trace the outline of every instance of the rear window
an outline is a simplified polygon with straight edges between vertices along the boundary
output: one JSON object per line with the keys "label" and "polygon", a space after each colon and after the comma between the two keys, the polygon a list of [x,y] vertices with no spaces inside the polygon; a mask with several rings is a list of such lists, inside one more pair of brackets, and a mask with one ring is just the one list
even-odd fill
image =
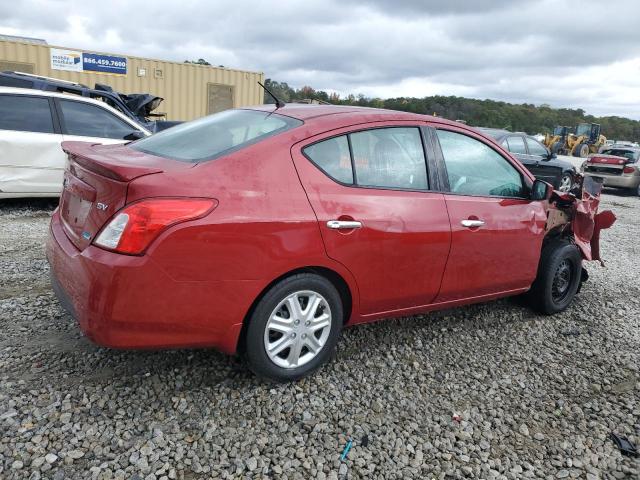
{"label": "rear window", "polygon": [[304,123],[299,120],[269,112],[246,110],[227,110],[203,118],[181,124],[131,144],[131,148],[154,155],[186,162],[195,163],[214,159],[295,127]]}
{"label": "rear window", "polygon": [[633,161],[637,161],[640,157],[640,151],[629,150],[623,149],[608,149],[601,152],[604,154],[616,156],[625,157]]}

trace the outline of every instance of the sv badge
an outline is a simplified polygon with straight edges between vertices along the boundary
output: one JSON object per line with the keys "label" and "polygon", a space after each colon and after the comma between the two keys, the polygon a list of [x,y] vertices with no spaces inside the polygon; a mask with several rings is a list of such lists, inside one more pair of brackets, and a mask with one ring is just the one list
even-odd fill
{"label": "sv badge", "polygon": [[108,209],[108,205],[103,203],[100,203],[100,202],[96,204],[96,207],[98,210],[105,211]]}

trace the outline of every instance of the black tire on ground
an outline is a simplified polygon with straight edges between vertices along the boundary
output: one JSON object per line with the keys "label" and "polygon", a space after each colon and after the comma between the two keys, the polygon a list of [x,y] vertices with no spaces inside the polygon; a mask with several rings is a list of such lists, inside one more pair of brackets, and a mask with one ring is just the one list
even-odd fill
{"label": "black tire on ground", "polygon": [[551,146],[551,150],[550,148],[551,153],[558,154],[560,154],[563,146],[563,142],[559,141],[555,141]]}
{"label": "black tire on ground", "polygon": [[582,271],[582,257],[576,245],[565,239],[557,239],[549,242],[543,249],[540,260],[536,279],[527,295],[527,301],[533,309],[543,314],[550,315],[561,312],[567,308],[573,299],[580,284]]}
{"label": "black tire on ground", "polygon": [[589,153],[589,146],[585,143],[581,143],[581,144],[577,146],[574,150],[574,155],[575,157],[584,158],[588,157]]}
{"label": "black tire on ground", "polygon": [[[301,273],[287,278],[275,284],[259,301],[249,319],[245,338],[244,353],[250,369],[261,378],[280,382],[295,381],[310,374],[329,360],[334,350],[340,335],[344,321],[343,307],[341,297],[334,285],[324,277],[311,273]],[[270,358],[265,345],[265,333],[270,317],[278,305],[295,292],[314,292],[323,296],[328,305],[330,316],[330,324],[329,335],[319,352],[309,362],[294,368],[286,368],[278,365]],[[321,308],[322,313],[327,311]]]}

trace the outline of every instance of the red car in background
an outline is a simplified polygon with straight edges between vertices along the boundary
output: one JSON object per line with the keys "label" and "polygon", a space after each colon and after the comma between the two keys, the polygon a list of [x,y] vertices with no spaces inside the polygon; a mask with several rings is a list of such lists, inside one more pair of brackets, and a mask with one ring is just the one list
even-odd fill
{"label": "red car in background", "polygon": [[53,214],[47,248],[55,291],[89,338],[100,345],[124,348],[214,347],[226,353],[245,353],[251,368],[262,377],[283,381],[298,379],[327,361],[344,326],[478,302],[527,292],[534,308],[549,315],[567,308],[583,280],[582,259],[599,259],[598,232],[614,221],[610,212],[597,215],[598,183],[586,182],[579,197],[552,192],[551,186],[535,178],[503,148],[470,127],[438,118],[387,110],[315,105],[286,105],[227,111],[184,124],[124,146],[101,146],[78,142],[63,143],[69,159],[60,206]]}

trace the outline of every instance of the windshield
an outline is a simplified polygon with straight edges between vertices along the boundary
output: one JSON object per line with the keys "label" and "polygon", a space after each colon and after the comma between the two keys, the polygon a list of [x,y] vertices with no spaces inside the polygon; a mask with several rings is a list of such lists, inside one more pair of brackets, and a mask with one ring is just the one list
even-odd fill
{"label": "windshield", "polygon": [[564,127],[560,126],[556,126],[553,132],[554,135],[560,135],[560,136],[564,135]]}
{"label": "windshield", "polygon": [[583,124],[579,124],[576,130],[576,135],[579,136],[583,135],[590,136],[591,132],[591,124],[585,123],[581,123]]}
{"label": "windshield", "polygon": [[607,149],[602,152],[602,154],[624,157],[635,162],[640,158],[640,151],[636,151],[621,149]]}
{"label": "windshield", "polygon": [[268,112],[249,110],[228,110],[199,119],[181,124],[158,133],[152,136],[130,144],[133,149],[154,155],[186,162],[196,163],[207,160],[211,160],[218,157],[238,150],[244,147],[302,124],[300,120]]}

